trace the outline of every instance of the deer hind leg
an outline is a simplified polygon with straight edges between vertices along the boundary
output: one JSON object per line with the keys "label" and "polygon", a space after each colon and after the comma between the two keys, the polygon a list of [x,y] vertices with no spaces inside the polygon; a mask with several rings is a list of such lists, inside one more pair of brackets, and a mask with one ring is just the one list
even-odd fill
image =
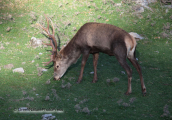
{"label": "deer hind leg", "polygon": [[146,89],[143,78],[140,65],[138,63],[135,57],[135,51],[133,52],[134,51],[130,51],[127,57],[128,57],[129,60],[137,70],[138,74],[139,73],[141,85],[143,95],[147,94],[146,93]]}
{"label": "deer hind leg", "polygon": [[96,83],[97,81],[97,66],[99,55],[99,53],[95,53],[94,55],[93,53],[93,58],[94,72],[94,77],[92,83]]}
{"label": "deer hind leg", "polygon": [[128,78],[128,89],[126,93],[124,94],[129,95],[131,93],[132,93],[131,83],[132,77],[132,70],[127,63],[126,59],[126,55],[125,54],[123,55],[119,53],[121,55],[117,56],[119,55],[115,55],[117,59],[120,64],[125,70],[127,72]]}
{"label": "deer hind leg", "polygon": [[79,77],[77,81],[77,83],[80,83],[82,79],[83,75],[84,68],[87,60],[89,56],[89,52],[87,52],[83,53],[83,54],[81,66],[81,69]]}

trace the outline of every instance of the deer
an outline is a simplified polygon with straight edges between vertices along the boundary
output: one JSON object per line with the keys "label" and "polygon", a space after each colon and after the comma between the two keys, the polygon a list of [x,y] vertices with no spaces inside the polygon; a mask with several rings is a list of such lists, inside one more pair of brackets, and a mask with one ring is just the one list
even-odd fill
{"label": "deer", "polygon": [[[55,31],[52,20],[49,17],[48,19],[45,15],[47,23],[46,29],[43,25],[39,24],[39,25],[44,31],[46,33],[50,40],[50,44],[44,43],[44,44],[52,47],[52,53],[50,58],[51,58],[49,62],[44,62],[46,66],[52,62],[53,62],[54,66],[54,80],[60,80],[60,79],[65,73],[69,67],[73,64],[75,64],[82,54],[81,70],[77,82],[78,83],[82,82],[84,68],[86,64],[86,62],[90,54],[94,55],[93,56],[94,75],[92,83],[96,83],[98,81],[97,72],[97,67],[99,55],[99,51],[100,52],[110,55],[108,56],[115,56],[117,60],[120,64],[125,70],[128,76],[128,88],[126,93],[124,94],[128,95],[132,93],[131,83],[132,77],[132,70],[127,63],[127,58],[132,64],[136,69],[139,75],[141,84],[141,87],[143,95],[147,94],[146,93],[146,88],[144,82],[142,73],[141,68],[139,64],[136,59],[135,53],[137,44],[135,38],[130,35],[129,33],[122,29],[113,25],[104,23],[100,23],[92,22],[86,23],[82,26],[81,27],[70,41],[59,51],[58,52],[57,41],[55,37]],[[49,21],[51,22],[52,30],[52,34],[50,33],[49,26]]]}

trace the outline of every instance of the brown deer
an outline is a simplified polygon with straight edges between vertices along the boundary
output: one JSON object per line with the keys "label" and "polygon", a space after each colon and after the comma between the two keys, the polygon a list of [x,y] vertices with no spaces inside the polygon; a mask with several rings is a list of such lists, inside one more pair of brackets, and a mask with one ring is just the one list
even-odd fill
{"label": "brown deer", "polygon": [[[41,25],[40,25],[42,28],[46,33],[50,39],[50,44],[45,44],[52,46],[52,52],[51,59],[49,62],[45,62],[46,64],[47,65],[52,62],[54,63],[54,79],[56,80],[60,80],[60,79],[71,65],[71,64],[76,63],[82,53],[82,61],[80,74],[77,83],[80,83],[82,79],[83,75],[84,68],[90,53],[91,54],[93,55],[94,77],[92,82],[95,83],[97,80],[97,66],[99,54],[99,52],[105,53],[109,55],[110,56],[115,56],[120,64],[125,70],[127,72],[128,78],[128,89],[126,93],[126,95],[128,95],[132,92],[131,85],[132,74],[132,70],[129,66],[126,61],[126,58],[130,59],[129,60],[137,70],[139,74],[141,83],[142,93],[146,95],[146,89],[142,75],[141,68],[138,63],[135,57],[136,41],[132,36],[122,29],[117,27],[113,25],[101,23],[87,23],[82,26],[75,35],[66,46],[62,48],[58,53],[57,48],[57,44],[55,36],[55,32],[52,21],[46,17],[47,23],[47,28],[45,28]],[[49,20],[51,21],[52,27],[53,32],[50,35],[49,26]]]}

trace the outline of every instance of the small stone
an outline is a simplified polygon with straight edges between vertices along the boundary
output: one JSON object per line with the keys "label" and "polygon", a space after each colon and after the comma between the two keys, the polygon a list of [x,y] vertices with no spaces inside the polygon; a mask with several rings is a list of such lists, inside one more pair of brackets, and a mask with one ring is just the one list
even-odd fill
{"label": "small stone", "polygon": [[94,74],[93,70],[91,73],[90,71],[90,74]]}
{"label": "small stone", "polygon": [[77,101],[77,98],[74,98],[74,101]]}
{"label": "small stone", "polygon": [[8,65],[4,65],[4,69],[11,69],[15,66],[12,64],[6,64]]}
{"label": "small stone", "polygon": [[8,17],[11,21],[13,18],[11,14],[9,14]]}
{"label": "small stone", "polygon": [[5,48],[2,44],[0,48],[1,49],[5,49]]}
{"label": "small stone", "polygon": [[79,104],[77,104],[73,107],[77,110],[80,110],[81,108]]}
{"label": "small stone", "polygon": [[90,113],[90,109],[89,111],[88,107],[84,107],[82,111],[82,112],[90,114],[88,113]]}
{"label": "small stone", "polygon": [[99,14],[97,18],[100,19],[101,17]]}
{"label": "small stone", "polygon": [[72,85],[68,82],[66,86],[67,86],[68,90]]}
{"label": "small stone", "polygon": [[46,101],[50,100],[50,97],[48,96],[47,95],[45,99]]}
{"label": "small stone", "polygon": [[29,108],[25,107],[21,107],[17,110],[20,111],[25,111]]}
{"label": "small stone", "polygon": [[120,79],[116,77],[111,81],[116,82],[120,81],[118,80]]}
{"label": "small stone", "polygon": [[75,15],[81,14],[80,13],[80,12],[76,12]]}
{"label": "small stone", "polygon": [[131,105],[128,103],[123,102],[125,103],[121,104],[125,107],[129,107]]}
{"label": "small stone", "polygon": [[106,82],[109,83],[110,83],[110,79],[107,79]]}
{"label": "small stone", "polygon": [[73,27],[73,31],[76,31],[77,30],[76,27]]}
{"label": "small stone", "polygon": [[103,112],[106,112],[105,108],[104,110],[103,108]]}
{"label": "small stone", "polygon": [[33,87],[32,90],[35,91],[36,91],[36,88]]}
{"label": "small stone", "polygon": [[136,98],[135,97],[131,97],[133,98],[130,98],[129,102],[132,104],[135,100],[136,102]]}
{"label": "small stone", "polygon": [[125,74],[125,71],[121,71],[122,74]]}
{"label": "small stone", "polygon": [[120,105],[120,103],[124,100],[122,99],[121,99],[116,102]]}
{"label": "small stone", "polygon": [[15,72],[21,73],[24,73],[24,69],[21,67],[22,68],[17,68],[13,70],[13,74]]}
{"label": "small stone", "polygon": [[32,47],[34,48],[42,46],[42,40],[38,39],[34,37],[32,37],[30,41]]}
{"label": "small stone", "polygon": [[28,93],[26,91],[22,91],[23,95],[26,95]]}
{"label": "small stone", "polygon": [[62,84],[61,87],[61,88],[65,88],[67,86]]}
{"label": "small stone", "polygon": [[46,84],[50,84],[50,80],[49,78],[46,82]]}
{"label": "small stone", "polygon": [[161,34],[162,38],[166,38],[170,36],[166,33],[164,32],[163,32]]}
{"label": "small stone", "polygon": [[8,33],[11,29],[11,27],[8,27],[6,30]]}

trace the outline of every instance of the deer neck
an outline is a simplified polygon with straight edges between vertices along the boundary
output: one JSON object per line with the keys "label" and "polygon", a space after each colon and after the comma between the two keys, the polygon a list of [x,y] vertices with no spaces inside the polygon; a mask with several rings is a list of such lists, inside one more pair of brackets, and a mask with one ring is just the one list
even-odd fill
{"label": "deer neck", "polygon": [[70,41],[60,52],[60,53],[66,61],[66,63],[68,66],[68,68],[71,64],[75,64],[79,58],[81,54],[81,52],[77,47],[77,46],[74,42]]}

